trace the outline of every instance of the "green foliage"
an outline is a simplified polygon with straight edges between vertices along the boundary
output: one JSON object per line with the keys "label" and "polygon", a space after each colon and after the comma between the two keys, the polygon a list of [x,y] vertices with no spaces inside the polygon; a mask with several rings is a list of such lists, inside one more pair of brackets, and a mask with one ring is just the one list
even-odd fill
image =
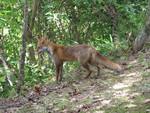
{"label": "green foliage", "polygon": [[149,76],[150,72],[143,71],[142,74],[144,77],[149,77],[150,75]]}
{"label": "green foliage", "polygon": [[5,81],[5,76],[0,76],[0,82],[5,82],[6,80]]}

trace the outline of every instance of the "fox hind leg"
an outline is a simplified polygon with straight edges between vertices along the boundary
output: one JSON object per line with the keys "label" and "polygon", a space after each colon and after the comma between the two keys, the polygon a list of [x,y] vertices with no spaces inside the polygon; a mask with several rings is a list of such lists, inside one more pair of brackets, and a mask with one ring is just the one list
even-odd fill
{"label": "fox hind leg", "polygon": [[89,72],[82,78],[88,78],[93,71],[89,68],[88,64],[90,60],[90,56],[89,51],[84,50],[86,51],[81,51],[81,52],[78,57],[78,62]]}
{"label": "fox hind leg", "polygon": [[82,64],[82,66],[89,72],[82,78],[88,78],[93,71],[89,68],[88,64]]}
{"label": "fox hind leg", "polygon": [[97,76],[99,76],[100,70],[100,68],[96,62],[93,63],[93,64],[97,69]]}

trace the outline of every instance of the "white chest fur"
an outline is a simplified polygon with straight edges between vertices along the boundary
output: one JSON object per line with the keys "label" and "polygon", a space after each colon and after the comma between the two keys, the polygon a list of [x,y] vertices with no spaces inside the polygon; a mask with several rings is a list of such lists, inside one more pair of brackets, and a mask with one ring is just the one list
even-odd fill
{"label": "white chest fur", "polygon": [[48,53],[54,63],[54,57],[53,52],[51,47],[44,47],[43,49]]}

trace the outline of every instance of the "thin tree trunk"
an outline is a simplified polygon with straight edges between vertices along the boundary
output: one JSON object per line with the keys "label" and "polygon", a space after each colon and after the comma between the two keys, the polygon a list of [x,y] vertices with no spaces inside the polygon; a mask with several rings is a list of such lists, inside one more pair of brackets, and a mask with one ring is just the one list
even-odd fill
{"label": "thin tree trunk", "polygon": [[22,43],[22,47],[20,59],[20,72],[18,76],[18,77],[17,92],[20,93],[20,89],[23,83],[24,77],[24,67],[25,61],[26,47],[27,32],[28,30],[28,4],[27,0],[24,2],[25,7],[24,8],[24,24],[23,28]]}
{"label": "thin tree trunk", "polygon": [[[37,13],[40,1],[41,0],[33,0],[33,5],[31,19],[29,24],[28,35],[27,41],[30,42],[32,41],[32,32],[34,25],[35,18]],[[37,61],[36,60],[34,55],[34,51],[33,47],[29,47],[28,52],[29,50],[29,55],[31,59],[30,61],[33,62]]]}

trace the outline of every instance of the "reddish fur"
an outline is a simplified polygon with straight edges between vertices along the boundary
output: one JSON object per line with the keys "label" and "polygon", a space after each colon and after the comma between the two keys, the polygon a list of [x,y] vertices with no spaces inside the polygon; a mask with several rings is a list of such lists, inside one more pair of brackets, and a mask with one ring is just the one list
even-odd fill
{"label": "reddish fur", "polygon": [[63,62],[68,61],[77,61],[89,72],[83,77],[86,78],[93,72],[89,67],[88,64],[91,64],[97,67],[98,73],[97,73],[99,76],[100,67],[99,69],[98,63],[102,64],[111,69],[121,72],[122,70],[121,66],[118,64],[110,60],[103,56],[97,51],[92,47],[87,45],[82,45],[64,46],[60,46],[53,43],[49,41],[47,41],[47,37],[43,39],[37,39],[38,41],[38,47],[35,51],[35,52],[39,52],[40,48],[41,50],[43,46],[44,46],[48,48],[51,48],[53,53],[53,59],[56,66],[56,71],[57,75],[56,80],[62,79],[62,74]]}

